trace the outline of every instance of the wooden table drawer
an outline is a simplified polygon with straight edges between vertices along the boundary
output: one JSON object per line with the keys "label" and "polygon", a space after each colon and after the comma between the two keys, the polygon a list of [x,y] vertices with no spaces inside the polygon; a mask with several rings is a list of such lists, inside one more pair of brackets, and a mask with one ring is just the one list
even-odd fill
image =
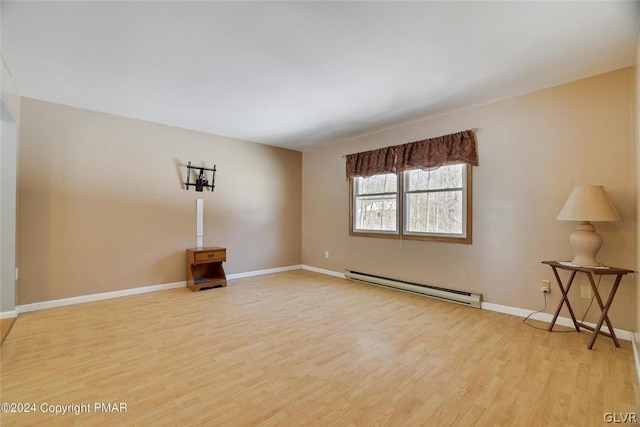
{"label": "wooden table drawer", "polygon": [[195,262],[197,263],[201,262],[220,261],[226,261],[226,251],[211,251],[209,252],[199,252],[195,253]]}

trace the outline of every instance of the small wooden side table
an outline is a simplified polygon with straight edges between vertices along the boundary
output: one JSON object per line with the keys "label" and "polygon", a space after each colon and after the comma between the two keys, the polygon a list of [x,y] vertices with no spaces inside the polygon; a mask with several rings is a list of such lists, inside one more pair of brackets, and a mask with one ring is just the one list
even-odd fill
{"label": "small wooden side table", "polygon": [[[551,261],[541,261],[543,263],[551,266],[562,295],[562,299],[549,326],[548,331],[552,331],[553,327],[564,304],[566,304],[576,329],[579,333],[580,327],[594,332],[587,347],[590,351],[592,349],[596,339],[599,334],[612,338],[616,347],[620,347],[612,325],[608,317],[608,312],[621,280],[624,275],[635,272],[633,270],[611,267],[585,267],[575,266],[567,262]],[[601,310],[601,314],[595,328],[589,326],[577,321],[568,298],[568,293],[575,277],[578,272],[586,274],[592,289],[595,298]],[[611,291],[604,305],[594,278],[595,275],[599,276],[606,275],[615,275],[615,279]],[[572,272],[565,288],[556,269],[561,269],[570,271]],[[606,322],[609,333],[600,330],[604,322]]]}
{"label": "small wooden side table", "polygon": [[186,267],[187,287],[195,292],[204,289],[220,286],[225,287],[227,283],[226,275],[222,263],[226,261],[226,248],[216,247],[204,247],[202,248],[192,248],[186,250]]}

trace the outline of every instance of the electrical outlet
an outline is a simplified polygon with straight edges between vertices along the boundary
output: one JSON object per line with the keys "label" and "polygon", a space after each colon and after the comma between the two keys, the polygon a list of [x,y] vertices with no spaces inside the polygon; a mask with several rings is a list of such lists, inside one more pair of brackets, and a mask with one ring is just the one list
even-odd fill
{"label": "electrical outlet", "polygon": [[324,257],[328,259],[329,257],[329,251],[325,251],[324,253]]}
{"label": "electrical outlet", "polygon": [[541,280],[541,291],[544,293],[550,293],[551,289],[550,288],[550,280]]}
{"label": "electrical outlet", "polygon": [[591,287],[586,285],[582,285],[581,288],[581,298],[590,299],[593,297],[593,293]]}

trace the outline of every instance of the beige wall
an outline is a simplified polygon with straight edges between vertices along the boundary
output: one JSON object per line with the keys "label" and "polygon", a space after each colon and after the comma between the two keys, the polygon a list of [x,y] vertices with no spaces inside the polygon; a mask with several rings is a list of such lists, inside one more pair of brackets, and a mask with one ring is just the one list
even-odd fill
{"label": "beige wall", "polygon": [[[22,304],[185,280],[185,248],[195,246],[197,198],[204,198],[204,243],[208,246],[225,246],[228,251],[227,274],[300,264],[301,242],[301,153],[167,126],[22,98],[19,168],[19,261],[18,302]],[[218,166],[215,193],[182,189],[188,160],[195,165]]]}
{"label": "beige wall", "polygon": [[[627,68],[606,74],[359,138],[303,153],[303,231],[302,260],[304,264],[341,272],[346,268],[483,293],[484,301],[514,307],[541,310],[544,302],[540,287],[540,279],[553,279],[550,269],[539,261],[572,259],[568,237],[578,224],[555,219],[574,186],[584,184],[604,185],[624,218],[624,222],[595,224],[605,241],[599,255],[600,262],[632,269],[635,265],[632,253],[635,242],[633,231],[634,211],[632,96],[633,69]],[[348,187],[344,177],[345,154],[446,134],[471,128],[480,128],[477,133],[480,163],[473,175],[474,236],[472,245],[348,237]],[[616,327],[632,330],[635,326],[634,277],[626,276],[610,314]],[[554,283],[546,311],[552,313],[559,301],[560,293]],[[575,304],[578,315],[582,315],[589,301],[576,297]],[[594,306],[586,320],[593,321],[598,311]],[[330,251],[330,259],[324,259],[324,250]]]}

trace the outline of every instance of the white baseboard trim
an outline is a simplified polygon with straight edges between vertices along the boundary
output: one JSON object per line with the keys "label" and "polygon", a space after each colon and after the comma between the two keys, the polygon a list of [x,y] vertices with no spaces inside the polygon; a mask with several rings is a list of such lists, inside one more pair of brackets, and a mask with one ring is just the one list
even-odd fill
{"label": "white baseboard trim", "polygon": [[[534,311],[520,308],[501,305],[492,303],[482,302],[481,304],[481,308],[491,311],[514,315],[520,317],[526,317]],[[633,341],[633,333],[630,331],[614,328],[614,332],[618,338],[628,341]],[[532,319],[550,323],[553,318],[552,314],[542,312],[544,313],[535,313],[529,317]],[[556,324],[559,325],[574,328],[573,321],[569,318],[559,316],[556,321]],[[587,326],[595,327],[595,323],[584,322]]]}
{"label": "white baseboard trim", "polygon": [[[166,284],[154,285],[102,293],[34,303],[16,306],[14,311],[0,312],[0,319],[17,317],[21,313],[94,301],[109,299],[183,287],[187,286],[185,281]],[[228,280],[243,278],[301,269],[344,279],[344,274],[330,270],[302,264],[254,271],[227,275]],[[618,338],[632,342],[637,373],[640,381],[640,351],[637,347],[640,340],[640,334],[615,328],[613,328]],[[526,317],[533,311],[525,309],[484,302],[481,302],[481,309],[514,315],[520,317]],[[548,313],[537,313],[529,317],[535,320],[550,322],[553,316]],[[556,324],[573,328],[572,320],[564,317],[558,317]],[[584,322],[591,327],[595,326],[595,324]]]}
{"label": "white baseboard trim", "polygon": [[341,273],[330,270],[320,268],[306,265],[303,264],[301,267],[304,270],[310,271],[327,275],[342,278],[344,279],[345,277],[344,273]]}
{"label": "white baseboard trim", "polygon": [[0,312],[0,319],[14,318],[17,317],[18,314],[16,310],[10,310],[12,311]]}
{"label": "white baseboard trim", "polygon": [[[524,318],[531,314],[533,310],[524,309],[485,302],[481,302],[481,308],[483,309],[512,315]],[[614,332],[618,338],[628,341],[632,341],[634,346],[634,351],[637,352],[636,343],[633,332],[621,329],[614,328]],[[345,278],[344,274],[320,268],[310,266],[302,264],[302,269],[337,277]],[[552,314],[544,313],[536,313],[530,316],[531,319],[542,321],[550,323],[553,318]],[[573,320],[563,317],[558,317],[555,324],[568,327],[573,327]],[[640,379],[640,354],[636,356],[636,366],[638,370],[638,374]],[[594,323],[584,322],[587,326],[595,327]],[[637,338],[640,340],[640,333]]]}
{"label": "white baseboard trim", "polygon": [[[102,300],[134,295],[145,293],[184,287],[186,286],[186,281],[140,287],[116,291],[101,293],[41,302],[16,306],[15,311],[2,313],[0,315],[6,315],[6,317],[17,317],[18,313],[23,313],[51,308]],[[302,269],[300,265],[291,266],[240,273],[226,275],[228,280],[274,273],[292,270]]]}
{"label": "white baseboard trim", "polygon": [[181,281],[167,284],[155,285],[134,288],[109,292],[94,294],[48,301],[34,303],[16,306],[16,312],[22,313],[70,305],[115,298],[164,290],[182,287],[186,287],[186,281]]}
{"label": "white baseboard trim", "polygon": [[290,266],[282,267],[253,271],[240,273],[227,274],[227,280],[232,280],[236,279],[256,276],[275,273],[301,269],[303,267],[300,265],[294,265]]}
{"label": "white baseboard trim", "polygon": [[634,358],[635,362],[636,372],[638,376],[638,380],[640,383],[640,352],[638,348],[638,343],[640,340],[640,333],[635,332],[637,333],[633,333],[632,345],[634,354]]}

